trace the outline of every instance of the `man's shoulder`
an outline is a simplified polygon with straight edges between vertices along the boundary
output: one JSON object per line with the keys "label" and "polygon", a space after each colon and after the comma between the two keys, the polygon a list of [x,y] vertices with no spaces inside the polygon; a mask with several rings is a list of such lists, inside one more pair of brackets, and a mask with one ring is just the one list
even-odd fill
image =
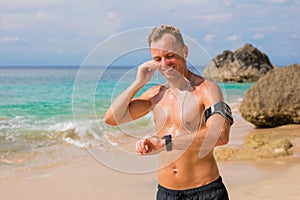
{"label": "man's shoulder", "polygon": [[202,106],[202,103],[205,107],[209,107],[212,103],[213,102],[217,102],[223,99],[222,91],[217,83],[204,79],[203,80],[196,88],[195,86],[195,93],[199,98],[199,102]]}
{"label": "man's shoulder", "polygon": [[153,86],[146,90],[140,97],[141,98],[151,99],[152,98],[159,94],[161,92],[165,89],[167,88],[163,85],[155,85],[157,86]]}
{"label": "man's shoulder", "polygon": [[199,76],[196,81],[198,82],[195,83],[195,87],[198,91],[200,90],[202,92],[209,90],[220,90],[220,88],[218,84],[209,80],[206,79],[200,76]]}

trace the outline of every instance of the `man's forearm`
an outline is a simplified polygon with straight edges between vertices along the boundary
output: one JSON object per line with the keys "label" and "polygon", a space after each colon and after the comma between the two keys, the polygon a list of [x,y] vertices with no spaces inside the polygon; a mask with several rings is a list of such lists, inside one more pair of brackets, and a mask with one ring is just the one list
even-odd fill
{"label": "man's forearm", "polygon": [[191,149],[198,150],[199,150],[203,143],[205,135],[205,133],[207,130],[202,129],[202,130],[191,133],[180,134],[172,139],[172,145],[174,150],[185,150],[189,148]]}
{"label": "man's forearm", "polygon": [[123,123],[126,121],[131,120],[125,118],[130,118],[129,109],[129,105],[131,101],[136,94],[143,86],[134,81],[128,88],[124,91],[115,99],[105,115],[104,120],[107,123],[117,125]]}
{"label": "man's forearm", "polygon": [[179,135],[175,137],[172,141],[173,145],[173,149],[182,150],[190,149],[192,150],[199,151],[199,156],[200,154],[202,158],[203,157],[215,147],[215,146],[227,144],[228,142],[229,136],[229,132],[228,123],[224,124],[224,119],[216,123],[215,123],[209,127],[202,129],[192,133]]}

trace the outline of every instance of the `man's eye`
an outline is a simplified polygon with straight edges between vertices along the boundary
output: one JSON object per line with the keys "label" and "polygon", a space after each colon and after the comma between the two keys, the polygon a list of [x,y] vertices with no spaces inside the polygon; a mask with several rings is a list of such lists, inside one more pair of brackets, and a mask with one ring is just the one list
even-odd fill
{"label": "man's eye", "polygon": [[161,58],[160,57],[156,57],[155,59],[154,57],[154,61],[158,61],[157,62],[161,61]]}
{"label": "man's eye", "polygon": [[168,55],[167,53],[166,58],[170,58],[174,57],[174,54],[172,53],[169,54]]}

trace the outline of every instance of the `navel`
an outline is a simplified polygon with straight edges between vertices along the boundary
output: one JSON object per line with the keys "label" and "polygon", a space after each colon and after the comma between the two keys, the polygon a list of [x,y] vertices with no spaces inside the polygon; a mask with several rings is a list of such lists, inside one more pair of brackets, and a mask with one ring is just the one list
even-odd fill
{"label": "navel", "polygon": [[173,170],[173,174],[176,175],[178,174],[178,172],[177,168],[174,168]]}

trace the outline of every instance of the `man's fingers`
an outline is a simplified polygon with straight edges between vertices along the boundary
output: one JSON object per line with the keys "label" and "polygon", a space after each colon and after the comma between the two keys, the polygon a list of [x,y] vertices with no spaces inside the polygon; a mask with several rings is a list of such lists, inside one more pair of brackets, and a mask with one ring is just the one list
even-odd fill
{"label": "man's fingers", "polygon": [[145,144],[145,140],[144,139],[142,140],[137,141],[136,146],[136,152],[139,154],[143,154],[147,152],[148,148],[149,147]]}
{"label": "man's fingers", "polygon": [[137,151],[140,155],[142,152],[142,146],[141,141],[140,139],[137,143]]}
{"label": "man's fingers", "polygon": [[159,138],[155,136],[150,136],[148,135],[144,137],[143,138],[136,142],[136,152],[141,155],[153,155],[159,153],[162,149],[160,145],[159,144]]}
{"label": "man's fingers", "polygon": [[155,64],[154,61],[149,61],[145,63],[140,66],[141,70],[145,71],[147,73],[153,74],[156,70],[158,67],[159,66]]}

